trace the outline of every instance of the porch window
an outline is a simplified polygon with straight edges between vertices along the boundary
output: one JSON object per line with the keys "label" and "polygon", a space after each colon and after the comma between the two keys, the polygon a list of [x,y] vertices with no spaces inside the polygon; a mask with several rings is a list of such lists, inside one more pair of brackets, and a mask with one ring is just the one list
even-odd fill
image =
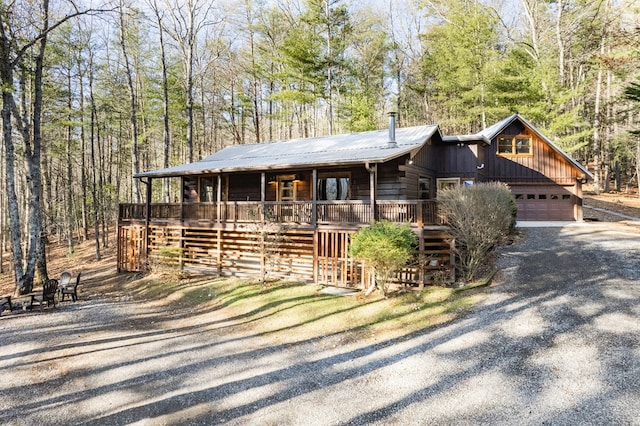
{"label": "porch window", "polygon": [[183,202],[189,203],[198,201],[198,178],[189,178],[185,177],[183,180]]}
{"label": "porch window", "polygon": [[213,176],[209,176],[205,177],[200,177],[200,202],[212,202],[216,201],[216,193],[215,189],[217,178]]}
{"label": "porch window", "polygon": [[498,138],[498,154],[507,156],[514,155],[532,155],[532,150],[531,137],[524,135],[519,135],[515,136],[505,136]]}
{"label": "porch window", "polygon": [[317,183],[317,199],[329,201],[336,200],[348,200],[350,195],[350,177],[348,173],[344,173],[340,174],[320,174]]}

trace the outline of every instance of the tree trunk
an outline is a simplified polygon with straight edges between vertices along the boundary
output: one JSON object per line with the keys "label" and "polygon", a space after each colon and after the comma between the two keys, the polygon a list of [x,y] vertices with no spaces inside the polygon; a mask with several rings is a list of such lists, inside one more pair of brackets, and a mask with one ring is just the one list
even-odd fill
{"label": "tree trunk", "polygon": [[[159,8],[154,0],[153,6],[158,25],[161,57],[162,73],[163,105],[163,168],[169,168],[170,141],[169,103],[168,79],[167,72],[167,66],[162,19]],[[162,180],[163,184],[163,191],[165,202],[169,203],[171,193],[170,180],[166,178]]]}
{"label": "tree trunk", "polygon": [[[138,126],[137,109],[136,92],[133,80],[132,72],[126,46],[125,34],[124,7],[122,0],[120,1],[120,42],[124,61],[130,100],[130,117],[132,136],[132,173],[134,175],[140,172],[140,161],[138,141]],[[141,203],[141,198],[140,185],[138,179],[134,179],[132,190],[132,201],[135,203]]]}
{"label": "tree trunk", "polygon": [[41,164],[41,148],[42,142],[41,123],[43,100],[43,93],[42,86],[45,54],[47,43],[47,33],[49,26],[49,0],[43,0],[42,4],[43,20],[43,35],[40,39],[38,53],[35,59],[33,116],[33,150],[27,157],[28,172],[30,183],[30,206],[29,213],[30,231],[29,240],[30,240],[26,271],[26,281],[32,285],[37,262],[38,275],[42,283],[48,278],[45,240],[42,228],[42,215],[41,196],[42,192],[40,168]]}
{"label": "tree trunk", "polygon": [[194,84],[193,79],[193,67],[195,42],[193,24],[193,17],[189,29],[188,46],[186,62],[186,96],[187,96],[186,103],[187,126],[186,133],[188,152],[188,162],[190,163],[194,161],[193,127],[193,88]]}
{"label": "tree trunk", "polygon": [[82,64],[79,56],[78,59],[79,80],[80,122],[80,130],[81,150],[80,152],[81,166],[80,170],[81,174],[81,185],[82,197],[81,208],[82,218],[83,240],[86,241],[89,239],[89,230],[87,206],[88,194],[88,188],[86,164],[85,156],[86,148],[85,117],[84,77],[84,73],[82,69]]}
{"label": "tree trunk", "polygon": [[[10,91],[4,91],[2,95],[3,104],[2,106],[3,136],[5,147],[5,152],[6,172],[5,179],[9,221],[10,225],[10,238],[12,253],[12,260],[16,285],[16,294],[24,294],[30,292],[32,288],[33,282],[25,282],[22,264],[23,260],[23,255],[21,243],[22,239],[20,220],[19,208],[15,182],[16,177],[15,168],[15,148],[13,140],[13,135],[11,119],[14,100],[13,95]],[[9,69],[4,69],[10,66],[9,59],[5,57],[3,51],[2,65],[2,78],[3,84],[9,85],[13,85],[13,72]],[[5,40],[2,40],[4,45]]]}
{"label": "tree trunk", "polygon": [[74,242],[73,238],[74,228],[73,191],[73,172],[72,163],[73,159],[72,152],[73,121],[72,110],[73,106],[72,97],[73,92],[71,84],[71,68],[70,66],[67,75],[68,93],[68,97],[67,101],[68,113],[67,137],[65,150],[66,158],[66,180],[65,184],[66,202],[66,207],[67,247],[68,253],[71,254],[74,252]]}
{"label": "tree trunk", "polygon": [[95,256],[96,261],[101,261],[100,240],[99,215],[99,207],[98,200],[99,196],[97,186],[97,178],[98,168],[96,163],[95,148],[96,139],[95,138],[96,116],[97,116],[93,86],[93,77],[94,73],[93,66],[93,52],[89,51],[89,62],[88,66],[89,72],[89,88],[90,110],[90,157],[92,170],[91,179],[92,202],[94,226]]}

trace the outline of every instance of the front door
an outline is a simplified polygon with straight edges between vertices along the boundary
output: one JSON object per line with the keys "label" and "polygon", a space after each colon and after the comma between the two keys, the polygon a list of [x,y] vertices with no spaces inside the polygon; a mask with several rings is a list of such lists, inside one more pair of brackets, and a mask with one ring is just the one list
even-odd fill
{"label": "front door", "polygon": [[277,194],[277,201],[282,202],[296,201],[296,188],[295,175],[282,175],[277,178],[278,191]]}
{"label": "front door", "polygon": [[294,206],[290,203],[296,201],[296,184],[295,175],[280,175],[277,179],[277,201],[284,204],[279,204],[276,206],[275,213],[279,220],[287,222],[293,221]]}

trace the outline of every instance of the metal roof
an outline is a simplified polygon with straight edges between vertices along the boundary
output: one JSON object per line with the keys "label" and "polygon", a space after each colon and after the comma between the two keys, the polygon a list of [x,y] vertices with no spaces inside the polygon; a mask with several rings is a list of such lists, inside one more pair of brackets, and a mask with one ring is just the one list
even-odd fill
{"label": "metal roof", "polygon": [[148,171],[137,174],[133,177],[165,177],[207,173],[218,173],[234,171],[261,171],[265,170],[347,165],[385,162],[411,152],[420,148],[435,135],[441,137],[437,124],[395,129],[395,144],[390,143],[388,130],[384,130],[311,138],[304,138],[268,143],[229,146],[197,162],[161,169]]}

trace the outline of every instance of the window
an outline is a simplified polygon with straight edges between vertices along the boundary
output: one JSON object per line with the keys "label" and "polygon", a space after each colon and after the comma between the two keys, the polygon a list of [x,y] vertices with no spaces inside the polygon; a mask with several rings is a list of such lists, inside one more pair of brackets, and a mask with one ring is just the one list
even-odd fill
{"label": "window", "polygon": [[330,201],[335,200],[347,200],[350,196],[350,175],[346,173],[320,174],[317,183],[317,199]]}
{"label": "window", "polygon": [[458,188],[460,185],[460,178],[440,178],[438,179],[437,180],[437,190],[438,192],[442,190],[449,189]]}
{"label": "window", "polygon": [[503,136],[498,138],[498,154],[507,156],[512,155],[532,155],[531,137],[524,135],[519,135],[517,136]]}
{"label": "window", "polygon": [[200,202],[212,202],[216,201],[216,193],[215,189],[217,178],[213,176],[209,176],[205,177],[200,177]]}
{"label": "window", "polygon": [[418,180],[418,199],[422,200],[426,200],[431,199],[431,178],[421,176]]}
{"label": "window", "polygon": [[198,178],[189,178],[185,177],[183,180],[183,201],[189,203],[198,201]]}

